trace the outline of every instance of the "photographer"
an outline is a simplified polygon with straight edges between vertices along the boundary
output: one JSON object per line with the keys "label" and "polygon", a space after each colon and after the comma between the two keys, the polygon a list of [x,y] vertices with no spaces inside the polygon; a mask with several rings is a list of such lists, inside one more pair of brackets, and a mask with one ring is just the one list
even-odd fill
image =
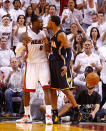
{"label": "photographer", "polygon": [[[99,77],[96,73],[92,72],[93,73],[89,73],[86,78],[86,82],[87,90],[82,91],[77,98],[77,102],[80,106],[81,111],[85,111],[82,113],[82,120],[83,118],[83,113],[88,114],[88,117],[89,117],[93,119],[91,120],[95,120],[96,116],[97,118],[97,113],[99,110],[101,99],[100,95],[96,92],[94,91],[96,86],[97,85],[99,81]],[[87,118],[87,120],[88,119],[90,118]],[[82,108],[83,106],[83,110]],[[86,117],[85,120],[86,121]]]}

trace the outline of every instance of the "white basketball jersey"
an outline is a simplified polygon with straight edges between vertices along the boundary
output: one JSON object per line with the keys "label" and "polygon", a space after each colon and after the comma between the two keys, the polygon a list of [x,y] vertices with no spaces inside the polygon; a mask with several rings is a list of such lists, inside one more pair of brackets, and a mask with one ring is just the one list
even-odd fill
{"label": "white basketball jersey", "polygon": [[27,62],[30,63],[38,63],[43,62],[48,60],[47,57],[47,55],[45,49],[45,45],[40,39],[40,38],[45,37],[47,36],[45,35],[44,31],[41,31],[37,34],[30,29],[28,31],[28,36],[32,38],[32,42],[28,44],[28,55]]}

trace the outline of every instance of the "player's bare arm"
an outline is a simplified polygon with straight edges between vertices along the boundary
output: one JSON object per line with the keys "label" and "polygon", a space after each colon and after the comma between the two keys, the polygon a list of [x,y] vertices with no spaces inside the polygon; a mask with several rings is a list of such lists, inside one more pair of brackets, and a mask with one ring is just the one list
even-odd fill
{"label": "player's bare arm", "polygon": [[71,58],[71,50],[69,46],[69,42],[65,33],[63,32],[61,32],[58,36],[57,40],[62,43],[60,44],[65,48],[67,52],[66,65],[61,68],[63,70],[61,74],[63,76],[66,74],[67,70],[67,66],[69,66]]}

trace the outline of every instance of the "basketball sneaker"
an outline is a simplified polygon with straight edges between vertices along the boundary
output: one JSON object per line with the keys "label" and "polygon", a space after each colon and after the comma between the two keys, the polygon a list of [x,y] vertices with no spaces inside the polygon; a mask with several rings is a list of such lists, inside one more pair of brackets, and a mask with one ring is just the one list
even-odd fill
{"label": "basketball sneaker", "polygon": [[75,108],[74,111],[74,118],[72,122],[72,124],[79,124],[79,123],[81,120],[81,115],[78,108]]}
{"label": "basketball sneaker", "polygon": [[31,123],[32,121],[28,115],[24,115],[21,119],[16,120],[17,123]]}
{"label": "basketball sneaker", "polygon": [[52,110],[52,114],[53,112],[52,118],[53,124],[58,124],[59,119],[58,114],[58,110]]}

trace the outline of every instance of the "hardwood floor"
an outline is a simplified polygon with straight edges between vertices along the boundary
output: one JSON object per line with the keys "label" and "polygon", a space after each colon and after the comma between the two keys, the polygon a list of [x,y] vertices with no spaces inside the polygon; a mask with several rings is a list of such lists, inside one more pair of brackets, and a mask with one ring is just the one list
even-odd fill
{"label": "hardwood floor", "polygon": [[0,125],[0,131],[106,131],[106,123],[99,124],[95,123],[97,124],[87,123],[86,124],[80,123],[80,124],[75,126],[71,125],[69,124],[71,123],[60,124],[48,125],[40,123],[26,123],[28,124],[22,123],[17,123],[10,121],[12,122],[6,121],[8,122],[1,122]]}

